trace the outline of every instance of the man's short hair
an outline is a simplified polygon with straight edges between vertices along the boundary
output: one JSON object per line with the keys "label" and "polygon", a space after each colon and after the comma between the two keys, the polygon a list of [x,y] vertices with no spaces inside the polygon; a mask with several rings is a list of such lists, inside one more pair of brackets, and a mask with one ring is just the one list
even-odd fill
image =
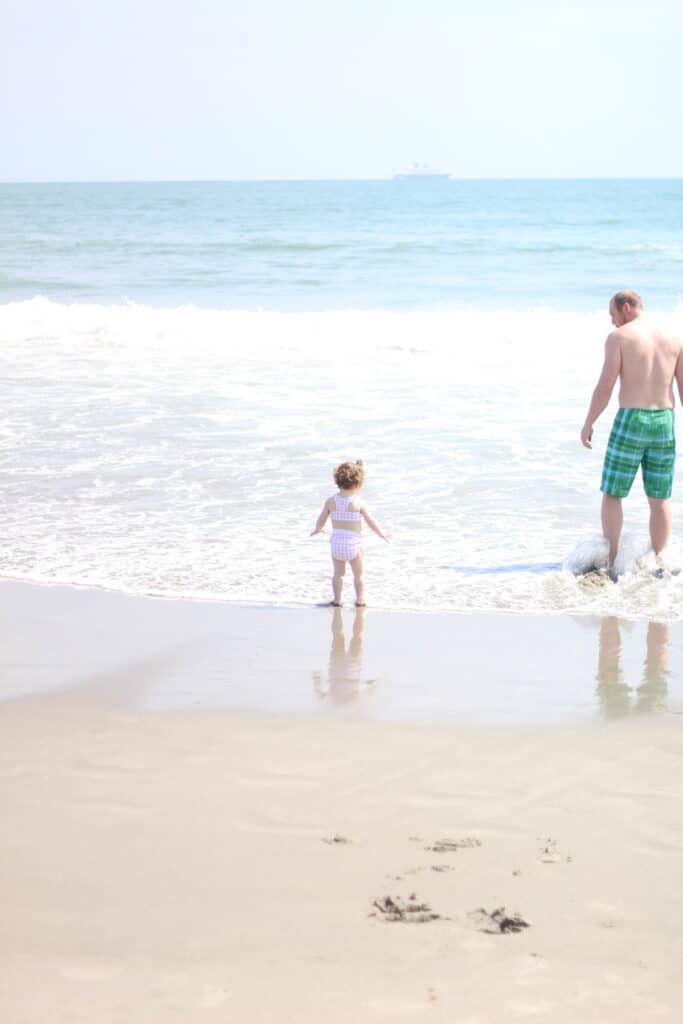
{"label": "man's short hair", "polygon": [[630,290],[622,290],[613,295],[611,302],[620,312],[627,303],[634,308],[643,309],[643,301],[639,295],[635,292]]}

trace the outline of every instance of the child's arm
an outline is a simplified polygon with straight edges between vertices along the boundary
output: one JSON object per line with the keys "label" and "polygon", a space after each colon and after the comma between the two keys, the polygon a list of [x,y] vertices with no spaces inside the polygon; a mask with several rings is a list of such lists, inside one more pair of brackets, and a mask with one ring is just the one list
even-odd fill
{"label": "child's arm", "polygon": [[314,529],[310,534],[311,537],[321,532],[330,514],[329,503],[329,499],[327,499],[319,516]]}
{"label": "child's arm", "polygon": [[371,530],[376,533],[379,537],[388,542],[391,538],[392,534],[388,531],[383,531],[366,506],[362,504],[359,511]]}

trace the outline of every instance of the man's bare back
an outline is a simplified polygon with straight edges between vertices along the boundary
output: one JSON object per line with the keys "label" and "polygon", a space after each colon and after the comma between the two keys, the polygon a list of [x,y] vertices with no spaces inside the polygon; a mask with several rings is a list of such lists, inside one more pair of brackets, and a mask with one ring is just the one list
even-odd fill
{"label": "man's bare back", "polygon": [[675,407],[673,384],[681,351],[681,340],[658,327],[642,315],[633,321],[617,328],[608,339],[614,346],[620,357],[620,379],[619,406],[626,408],[657,409]]}

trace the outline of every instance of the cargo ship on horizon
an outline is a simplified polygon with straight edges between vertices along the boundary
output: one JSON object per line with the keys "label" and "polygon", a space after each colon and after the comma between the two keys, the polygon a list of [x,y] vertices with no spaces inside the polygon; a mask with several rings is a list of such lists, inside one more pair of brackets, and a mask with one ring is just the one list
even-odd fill
{"label": "cargo ship on horizon", "polygon": [[424,163],[414,163],[403,169],[394,175],[394,180],[425,179],[448,179],[452,176],[448,173],[432,167]]}

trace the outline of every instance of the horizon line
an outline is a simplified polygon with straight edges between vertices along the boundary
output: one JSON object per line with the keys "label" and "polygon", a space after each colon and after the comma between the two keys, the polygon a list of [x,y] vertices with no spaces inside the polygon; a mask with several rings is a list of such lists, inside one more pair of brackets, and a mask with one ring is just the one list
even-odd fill
{"label": "horizon line", "polygon": [[[257,178],[68,178],[0,179],[0,185],[89,185],[138,184],[303,184],[326,183],[370,183],[391,182],[399,180],[395,174],[388,177],[381,177]],[[406,179],[410,181],[473,182],[491,181],[493,182],[568,181],[683,181],[683,175],[616,175],[498,176],[488,175],[475,177],[451,175],[434,179],[417,177]]]}

